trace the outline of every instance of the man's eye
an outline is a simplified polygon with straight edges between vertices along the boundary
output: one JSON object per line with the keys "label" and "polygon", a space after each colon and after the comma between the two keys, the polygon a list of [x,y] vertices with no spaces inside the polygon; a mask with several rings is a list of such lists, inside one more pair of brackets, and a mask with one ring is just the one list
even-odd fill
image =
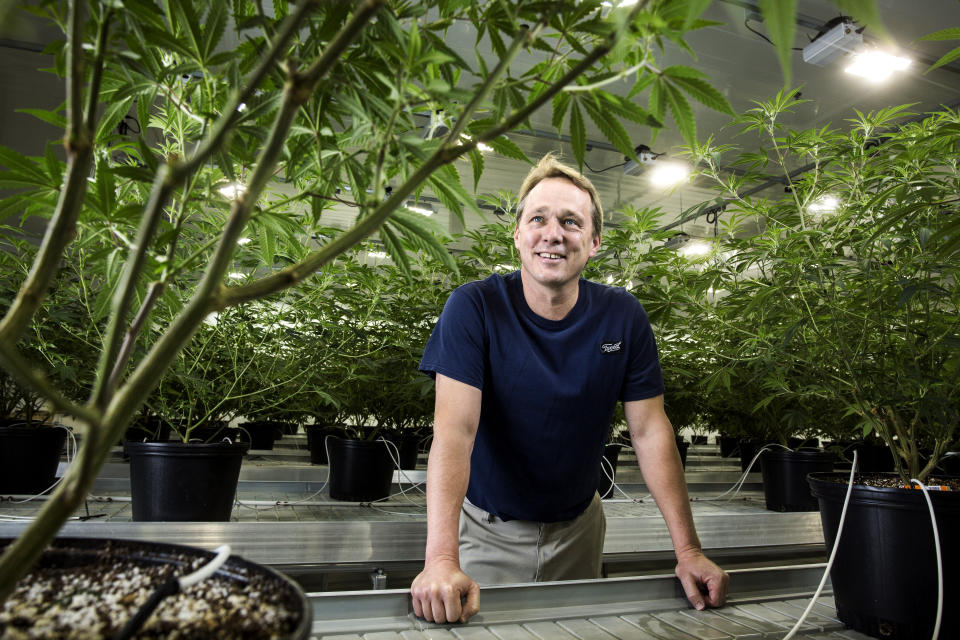
{"label": "man's eye", "polygon": [[538,215],[536,215],[531,217],[531,222],[536,222],[538,223],[543,221],[543,217]]}
{"label": "man's eye", "polygon": [[567,219],[563,221],[565,222],[564,223],[571,226],[579,226],[578,222],[574,219]]}

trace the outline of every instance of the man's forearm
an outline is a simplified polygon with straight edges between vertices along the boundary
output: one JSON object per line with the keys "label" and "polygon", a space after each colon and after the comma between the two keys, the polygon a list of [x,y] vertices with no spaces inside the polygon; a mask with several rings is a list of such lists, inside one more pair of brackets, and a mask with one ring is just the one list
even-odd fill
{"label": "man's forearm", "polygon": [[470,459],[472,440],[455,434],[440,435],[436,434],[432,444],[428,460],[427,481],[427,512],[428,530],[425,557],[425,566],[437,560],[449,559],[459,563],[459,515],[469,479]]}
{"label": "man's forearm", "polygon": [[701,545],[695,529],[682,465],[671,430],[656,430],[641,438],[637,436],[631,439],[646,484],[666,522],[678,558],[688,551],[701,551]]}

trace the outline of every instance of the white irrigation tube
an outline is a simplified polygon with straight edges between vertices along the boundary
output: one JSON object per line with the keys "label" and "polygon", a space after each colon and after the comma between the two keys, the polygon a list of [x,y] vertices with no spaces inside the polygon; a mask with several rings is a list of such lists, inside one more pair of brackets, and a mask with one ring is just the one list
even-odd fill
{"label": "white irrigation tube", "polygon": [[812,610],[824,587],[832,566],[838,549],[850,498],[854,482],[854,478],[857,467],[858,459],[856,450],[854,450],[854,459],[852,465],[846,494],[842,508],[840,519],[837,532],[831,552],[824,573],[816,591],[805,610],[791,630],[786,635],[783,640],[788,640],[794,636]]}
{"label": "white irrigation tube", "polygon": [[[319,494],[327,487],[330,477],[329,471],[328,476],[321,488],[303,499],[294,501],[274,500],[236,500],[238,505],[252,510],[263,511],[282,506],[345,506],[368,507],[387,513],[406,516],[415,515],[426,515],[422,513],[413,514],[400,512],[393,512],[374,506],[375,503],[389,500],[394,497],[401,495],[415,506],[422,506],[410,500],[406,493],[409,489],[403,489],[400,482],[401,491],[380,499],[368,502],[330,501],[313,501],[309,499]],[[395,445],[384,438],[377,439],[384,443],[396,469],[407,482],[421,493],[420,487],[424,482],[414,483],[401,467],[399,460],[399,452]],[[329,441],[330,435],[326,435],[324,442],[324,447],[327,453],[328,465],[330,460]]]}
{"label": "white irrigation tube", "polygon": [[937,561],[938,577],[938,592],[937,611],[934,629],[931,638],[937,640],[939,633],[942,619],[943,599],[943,565],[941,548],[936,517],[928,491],[924,484],[915,479],[911,478],[911,482],[916,483],[922,491],[927,504],[931,519],[933,531]]}
{"label": "white irrigation tube", "polygon": [[169,596],[174,595],[214,574],[228,558],[231,550],[229,545],[222,545],[215,550],[217,554],[211,561],[193,573],[180,577],[173,576],[164,581],[149,597],[146,601],[127,622],[116,636],[114,640],[127,640],[135,635],[143,626],[163,599]]}

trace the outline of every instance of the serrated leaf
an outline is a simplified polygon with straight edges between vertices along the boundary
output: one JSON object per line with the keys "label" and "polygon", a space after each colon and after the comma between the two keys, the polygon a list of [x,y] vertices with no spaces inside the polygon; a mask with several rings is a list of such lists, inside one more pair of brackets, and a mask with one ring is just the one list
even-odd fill
{"label": "serrated leaf", "polygon": [[567,92],[561,91],[555,95],[552,101],[552,126],[558,131],[560,131],[571,101],[571,95]]}
{"label": "serrated leaf", "polygon": [[706,74],[692,67],[681,65],[672,65],[663,69],[661,72],[663,76],[667,76],[673,78],[683,78],[704,79],[708,78]]}
{"label": "serrated leaf", "polygon": [[505,135],[502,135],[486,143],[493,148],[495,152],[506,157],[512,158],[532,164],[532,162],[518,145]]}
{"label": "serrated leaf", "polygon": [[920,38],[919,40],[926,41],[960,40],[960,28],[953,27],[955,28],[949,28],[928,34]]}
{"label": "serrated leaf", "polygon": [[601,93],[605,96],[606,101],[603,107],[610,109],[613,113],[637,123],[652,127],[663,127],[662,122],[658,120],[645,109],[630,99],[612,94]]}
{"label": "serrated leaf", "polygon": [[926,70],[925,73],[947,64],[960,57],[960,47],[958,47],[945,54]]}
{"label": "serrated leaf", "polygon": [[759,4],[767,31],[776,49],[783,73],[785,86],[790,86],[791,80],[791,73],[792,51],[796,29],[795,17],[797,0],[759,0]]}
{"label": "serrated leaf", "polygon": [[7,147],[0,146],[0,164],[9,168],[11,172],[5,172],[4,179],[15,179],[20,178],[34,184],[45,186],[50,186],[50,182],[46,173],[32,160],[26,156],[14,150]]}
{"label": "serrated leaf", "polygon": [[696,128],[694,114],[690,104],[678,89],[670,85],[664,85],[664,92],[666,96],[666,100],[678,129],[688,144],[693,145],[696,143]]}
{"label": "serrated leaf", "polygon": [[156,101],[156,88],[140,96],[136,99],[137,104],[136,109],[139,127],[141,131],[140,136],[142,137],[146,129],[149,125],[150,115],[150,106]]}
{"label": "serrated leaf", "polygon": [[732,107],[723,94],[715,88],[703,80],[694,78],[674,78],[674,83],[679,86],[689,95],[702,104],[716,111],[731,115],[735,115]]}
{"label": "serrated leaf", "polygon": [[450,238],[445,229],[436,221],[418,214],[399,209],[390,216],[387,224],[395,226],[404,238],[418,250],[439,260],[449,268],[452,272],[457,273],[458,269],[456,262],[447,249],[443,241]]}
{"label": "serrated leaf", "polygon": [[[228,13],[228,4],[225,2],[213,2],[209,3],[210,9],[206,17],[203,34],[203,42],[202,59],[205,64],[216,64],[210,58],[214,52],[222,37],[227,23]],[[234,55],[232,51],[229,55]]]}
{"label": "serrated leaf", "polygon": [[21,109],[16,109],[15,112],[28,114],[61,129],[66,129],[66,119],[58,113],[53,111],[40,109],[31,109],[23,108]]}
{"label": "serrated leaf", "polygon": [[653,83],[650,88],[649,101],[649,110],[653,116],[662,122],[665,114],[666,106],[666,101],[663,88],[665,81],[658,77]]}
{"label": "serrated leaf", "polygon": [[593,97],[588,97],[581,102],[590,118],[608,140],[622,152],[625,156],[636,159],[633,143],[628,133],[618,119],[612,118],[595,102]]}
{"label": "serrated leaf", "polygon": [[45,151],[45,162],[47,174],[50,176],[51,184],[58,185],[62,183],[62,168],[60,159],[56,154],[54,144],[48,144]]}
{"label": "serrated leaf", "polygon": [[690,28],[695,23],[705,10],[711,3],[711,0],[687,0],[687,10],[684,22],[684,28]]}
{"label": "serrated leaf", "polygon": [[97,196],[99,200],[102,214],[108,218],[115,205],[115,184],[112,173],[103,157],[98,157],[96,164],[96,175],[95,184]]}
{"label": "serrated leaf", "polygon": [[264,265],[268,267],[272,267],[276,254],[276,235],[273,229],[270,228],[268,224],[264,224],[262,220],[259,225],[260,253],[260,258]]}
{"label": "serrated leaf", "polygon": [[570,134],[572,150],[579,167],[583,167],[585,159],[586,139],[585,125],[581,111],[576,101],[571,103],[570,116]]}
{"label": "serrated leaf", "polygon": [[387,225],[380,228],[379,233],[380,238],[388,254],[392,259],[403,275],[409,278],[411,274],[409,259],[402,245],[394,233]]}
{"label": "serrated leaf", "polygon": [[107,137],[112,134],[120,121],[128,112],[133,102],[134,98],[131,97],[117,102],[113,102],[108,105],[98,125],[95,140],[102,142]]}

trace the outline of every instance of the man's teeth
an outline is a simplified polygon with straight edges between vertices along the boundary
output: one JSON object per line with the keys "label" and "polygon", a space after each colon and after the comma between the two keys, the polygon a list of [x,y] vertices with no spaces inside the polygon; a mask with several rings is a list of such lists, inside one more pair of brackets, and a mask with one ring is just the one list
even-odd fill
{"label": "man's teeth", "polygon": [[544,253],[542,252],[538,254],[541,257],[553,259],[559,259],[563,257],[563,256],[559,254],[549,253]]}

